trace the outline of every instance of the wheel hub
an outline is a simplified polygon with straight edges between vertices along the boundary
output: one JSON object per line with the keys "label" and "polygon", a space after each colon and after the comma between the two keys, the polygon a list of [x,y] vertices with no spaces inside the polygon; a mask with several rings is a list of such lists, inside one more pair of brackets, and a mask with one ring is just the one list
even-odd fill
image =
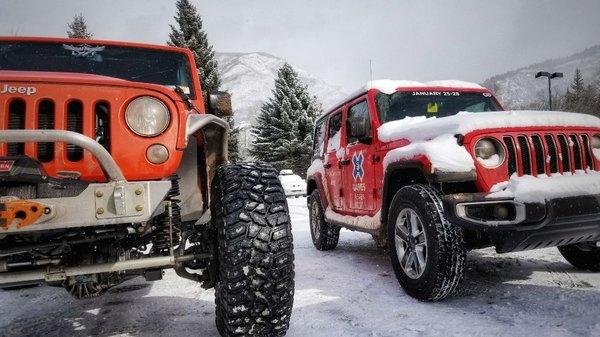
{"label": "wheel hub", "polygon": [[412,279],[418,279],[423,273],[426,267],[427,259],[427,239],[423,224],[417,212],[410,208],[405,208],[400,211],[395,224],[395,243],[398,260],[405,274]]}

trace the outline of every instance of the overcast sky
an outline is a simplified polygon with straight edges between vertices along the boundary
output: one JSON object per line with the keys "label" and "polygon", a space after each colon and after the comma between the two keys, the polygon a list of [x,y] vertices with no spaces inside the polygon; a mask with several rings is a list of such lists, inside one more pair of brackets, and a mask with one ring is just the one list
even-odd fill
{"label": "overcast sky", "polygon": [[[204,20],[205,28],[217,51],[240,52],[263,51],[286,59],[291,63],[349,91],[353,90],[369,79],[369,59],[373,62],[374,77],[418,80],[459,79],[479,82],[490,76],[550,58],[565,56],[600,43],[600,0],[430,0],[330,0],[209,0],[193,0]],[[175,12],[174,0],[111,0],[95,1],[73,0],[0,0],[0,35],[29,35],[64,36],[67,24],[76,13],[83,13],[96,38],[165,43]]]}

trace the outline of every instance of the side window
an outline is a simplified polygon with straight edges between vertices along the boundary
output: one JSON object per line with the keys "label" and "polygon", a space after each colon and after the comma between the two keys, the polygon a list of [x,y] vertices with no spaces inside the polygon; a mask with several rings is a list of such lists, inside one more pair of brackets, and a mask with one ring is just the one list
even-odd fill
{"label": "side window", "polygon": [[[370,124],[371,126],[370,120],[367,101],[366,100],[358,103],[350,107],[348,111],[348,120],[363,120],[367,129],[367,134],[370,134]],[[347,132],[347,143],[350,144],[358,141],[358,138],[351,137],[349,132]]]}
{"label": "side window", "polygon": [[340,148],[341,138],[342,114],[340,110],[332,115],[329,119],[328,137],[327,148],[327,152],[337,151]]}
{"label": "side window", "polygon": [[313,158],[319,158],[323,156],[324,154],[324,148],[326,119],[321,119],[316,125],[315,129],[313,149]]}

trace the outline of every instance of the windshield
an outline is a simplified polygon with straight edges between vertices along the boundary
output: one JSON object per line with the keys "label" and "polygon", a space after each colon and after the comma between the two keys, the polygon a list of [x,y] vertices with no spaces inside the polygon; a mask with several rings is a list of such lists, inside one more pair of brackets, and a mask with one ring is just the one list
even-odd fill
{"label": "windshield", "polygon": [[27,42],[0,42],[0,70],[60,72],[85,73],[113,77],[131,81],[163,85],[172,87],[181,86],[187,93],[193,93],[192,83],[189,64],[185,54],[176,52],[130,47],[93,45]]}
{"label": "windshield", "polygon": [[378,113],[381,124],[391,121],[411,117],[423,116],[430,117],[445,117],[454,115],[461,111],[475,112],[498,111],[503,110],[493,99],[491,94],[487,93],[464,92],[448,91],[409,91],[405,92],[397,92],[389,95],[379,92],[376,97],[376,101],[378,109]]}

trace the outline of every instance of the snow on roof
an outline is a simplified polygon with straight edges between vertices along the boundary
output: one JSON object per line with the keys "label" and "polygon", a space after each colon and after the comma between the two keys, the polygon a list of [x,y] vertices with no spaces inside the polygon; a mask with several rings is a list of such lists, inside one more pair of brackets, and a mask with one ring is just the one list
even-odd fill
{"label": "snow on roof", "polygon": [[482,89],[483,87],[478,84],[456,80],[439,80],[427,82],[422,82],[402,80],[393,80],[386,79],[382,80],[375,80],[368,82],[366,86],[360,91],[367,91],[371,89],[376,89],[384,93],[389,94],[394,93],[397,89],[402,88],[425,87],[446,87],[450,88],[473,89]]}
{"label": "snow on roof", "polygon": [[486,89],[479,84],[456,80],[439,80],[427,82],[422,82],[406,80],[400,80],[380,79],[370,81],[364,86],[359,89],[343,100],[335,104],[325,111],[328,112],[338,107],[348,101],[372,89],[375,89],[386,94],[391,94],[397,91],[397,89],[404,88],[416,88],[420,87],[427,88],[436,88],[434,87],[469,89]]}

